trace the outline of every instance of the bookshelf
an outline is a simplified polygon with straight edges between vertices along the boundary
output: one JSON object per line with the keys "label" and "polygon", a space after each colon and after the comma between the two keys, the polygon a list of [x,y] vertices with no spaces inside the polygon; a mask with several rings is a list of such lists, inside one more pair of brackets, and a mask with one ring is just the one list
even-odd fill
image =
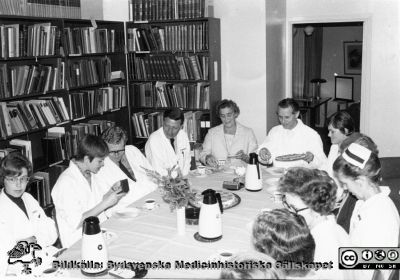
{"label": "bookshelf", "polygon": [[34,175],[28,189],[41,204],[47,213],[51,212],[52,206],[50,193],[56,179],[76,150],[77,141],[86,133],[99,134],[105,127],[117,123],[125,127],[129,127],[128,93],[127,89],[124,23],[116,21],[96,21],[90,20],[9,15],[0,15],[0,158],[13,151],[21,151],[33,160]]}
{"label": "bookshelf", "polygon": [[220,20],[215,18],[201,17],[204,13],[199,7],[201,1],[168,1],[171,5],[186,2],[194,3],[192,6],[176,6],[175,9],[171,6],[160,7],[156,6],[152,8],[144,1],[136,1],[132,13],[137,21],[127,23],[126,28],[128,79],[130,98],[132,136],[135,141],[144,143],[149,135],[162,125],[162,114],[167,108],[176,107],[182,108],[185,114],[184,128],[187,132],[191,142],[202,142],[208,128],[217,124],[219,120],[214,109],[216,104],[221,98],[221,73],[220,34]]}

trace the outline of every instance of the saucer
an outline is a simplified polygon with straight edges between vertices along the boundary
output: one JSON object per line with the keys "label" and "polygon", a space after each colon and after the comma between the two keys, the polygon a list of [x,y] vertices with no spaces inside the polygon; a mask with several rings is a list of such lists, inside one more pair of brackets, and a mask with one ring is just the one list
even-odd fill
{"label": "saucer", "polygon": [[133,218],[139,215],[140,211],[139,209],[135,208],[122,208],[124,209],[119,209],[115,211],[114,215],[118,218],[127,219]]}
{"label": "saucer", "polygon": [[214,238],[205,238],[200,236],[198,232],[197,231],[194,235],[194,237],[197,241],[210,243],[213,242],[220,241],[218,240],[222,239],[222,235],[218,237]]}

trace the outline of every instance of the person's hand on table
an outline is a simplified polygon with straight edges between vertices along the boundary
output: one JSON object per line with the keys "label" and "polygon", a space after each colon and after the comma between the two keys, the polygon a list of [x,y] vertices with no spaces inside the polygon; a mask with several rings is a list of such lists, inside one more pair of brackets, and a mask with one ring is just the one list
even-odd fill
{"label": "person's hand on table", "polygon": [[249,155],[246,154],[246,152],[245,154],[243,150],[241,150],[237,152],[233,158],[239,159],[247,163],[248,163],[249,159]]}
{"label": "person's hand on table", "polygon": [[265,164],[270,162],[272,156],[270,152],[267,148],[262,148],[259,152],[259,158],[262,163],[266,163]]}
{"label": "person's hand on table", "polygon": [[218,167],[218,162],[216,158],[213,155],[209,154],[211,155],[207,155],[205,159],[205,163],[206,165],[211,167],[216,168]]}
{"label": "person's hand on table", "polygon": [[312,162],[314,158],[314,156],[311,152],[307,151],[305,154],[305,156],[303,160],[307,162],[308,163]]}

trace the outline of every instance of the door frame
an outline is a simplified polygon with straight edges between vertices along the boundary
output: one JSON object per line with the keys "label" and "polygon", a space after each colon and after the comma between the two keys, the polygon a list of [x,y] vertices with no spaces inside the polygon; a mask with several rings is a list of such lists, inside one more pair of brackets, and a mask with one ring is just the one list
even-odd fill
{"label": "door frame", "polygon": [[351,17],[329,16],[306,18],[303,17],[299,18],[288,18],[286,21],[286,76],[286,97],[292,97],[292,43],[293,45],[292,39],[293,25],[297,24],[314,23],[319,23],[362,22],[363,24],[362,69],[361,82],[361,92],[360,125],[360,132],[367,134],[369,134],[370,130],[368,122],[368,118],[370,110],[370,95],[371,87],[370,83],[371,69],[371,46],[372,30],[371,15],[359,15]]}

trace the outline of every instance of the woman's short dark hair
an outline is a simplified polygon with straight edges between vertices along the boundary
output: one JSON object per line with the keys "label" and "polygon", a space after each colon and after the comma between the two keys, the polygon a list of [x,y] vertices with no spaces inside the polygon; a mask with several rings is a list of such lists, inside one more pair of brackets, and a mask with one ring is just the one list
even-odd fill
{"label": "woman's short dark hair", "polygon": [[108,128],[104,131],[103,132],[101,136],[104,141],[108,144],[111,144],[116,145],[121,143],[122,142],[125,144],[127,142],[128,138],[127,133],[122,127],[117,126],[113,126]]}
{"label": "woman's short dark hair", "polygon": [[171,108],[173,109],[169,109],[164,112],[163,117],[164,121],[167,117],[168,118],[175,121],[179,120],[181,121],[181,125],[183,125],[184,121],[184,114],[182,110],[178,108]]}
{"label": "woman's short dark hair", "polygon": [[102,158],[107,156],[109,152],[107,144],[104,141],[101,137],[94,135],[88,134],[83,137],[80,141],[77,148],[77,153],[75,157],[75,159],[79,161],[83,160],[85,156],[88,156],[90,161],[91,161],[96,157]]}
{"label": "woman's short dark hair", "polygon": [[327,125],[332,125],[333,128],[337,129],[343,134],[348,136],[348,135],[352,134],[355,130],[355,126],[354,121],[350,115],[350,114],[345,111],[339,111],[330,117],[329,124]]}
{"label": "woman's short dark hair", "polygon": [[216,110],[217,116],[221,115],[220,114],[220,110],[226,108],[231,108],[235,114],[239,115],[240,114],[240,110],[238,106],[234,101],[226,99],[223,99],[217,103]]}
{"label": "woman's short dark hair", "polygon": [[335,174],[341,174],[346,177],[350,178],[355,181],[359,176],[364,176],[369,179],[372,183],[377,184],[381,181],[381,164],[378,155],[372,151],[369,158],[365,164],[364,168],[361,168],[350,163],[340,155],[335,161],[333,165],[333,170]]}
{"label": "woman's short dark hair", "polygon": [[295,113],[299,112],[300,108],[298,102],[296,101],[292,98],[287,98],[282,100],[278,103],[278,107],[281,108],[287,108],[291,107],[293,112],[294,113]]}
{"label": "woman's short dark hair", "polygon": [[2,159],[0,165],[0,183],[3,187],[4,185],[4,179],[5,177],[9,177],[20,176],[23,168],[27,169],[28,176],[31,176],[32,172],[32,163],[22,154],[18,152],[12,152]]}
{"label": "woman's short dark hair", "polygon": [[[315,247],[315,242],[312,236],[305,220],[302,216],[292,213],[286,209],[275,209],[270,211],[266,211],[257,216],[253,226],[252,235],[252,241],[254,246],[257,251],[264,253],[272,257],[277,261],[302,262],[306,263],[313,262]],[[287,275],[294,276],[305,276],[309,271],[309,269],[305,270],[288,268],[285,271]]]}
{"label": "woman's short dark hair", "polygon": [[336,198],[337,186],[333,179],[324,171],[315,169],[310,169],[302,167],[295,167],[289,169],[279,182],[279,190],[284,193],[290,193],[297,196],[312,210],[322,215],[330,215],[335,206]]}

